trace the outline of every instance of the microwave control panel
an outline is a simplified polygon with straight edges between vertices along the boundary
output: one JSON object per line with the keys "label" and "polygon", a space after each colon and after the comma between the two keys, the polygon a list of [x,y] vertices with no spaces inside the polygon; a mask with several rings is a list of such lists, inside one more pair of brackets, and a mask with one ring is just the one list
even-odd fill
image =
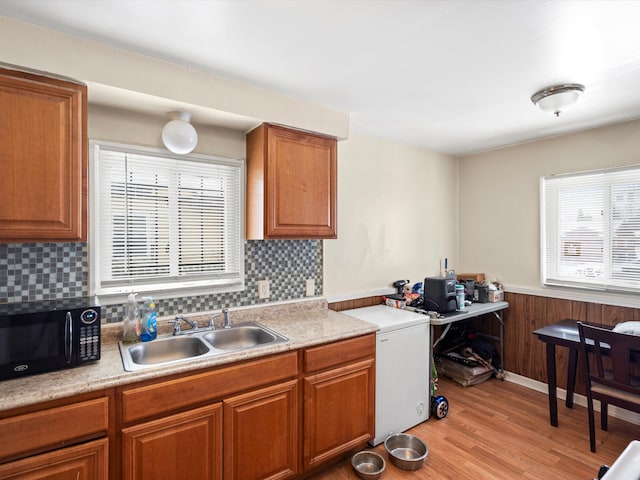
{"label": "microwave control panel", "polygon": [[79,362],[87,362],[97,360],[100,358],[100,322],[99,315],[94,309],[87,309],[82,312],[80,316],[81,323],[80,332],[80,343]]}

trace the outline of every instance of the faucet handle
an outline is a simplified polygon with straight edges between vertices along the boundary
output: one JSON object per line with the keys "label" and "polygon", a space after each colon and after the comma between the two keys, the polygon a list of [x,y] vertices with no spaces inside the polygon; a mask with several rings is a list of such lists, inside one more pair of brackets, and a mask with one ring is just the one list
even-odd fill
{"label": "faucet handle", "polygon": [[211,330],[215,330],[216,328],[215,323],[215,319],[221,314],[212,314],[209,318],[208,326]]}
{"label": "faucet handle", "polygon": [[184,319],[185,318],[181,315],[177,315],[174,320],[168,320],[170,321],[168,322],[173,324],[173,335],[175,336],[180,335],[181,331],[181,323]]}

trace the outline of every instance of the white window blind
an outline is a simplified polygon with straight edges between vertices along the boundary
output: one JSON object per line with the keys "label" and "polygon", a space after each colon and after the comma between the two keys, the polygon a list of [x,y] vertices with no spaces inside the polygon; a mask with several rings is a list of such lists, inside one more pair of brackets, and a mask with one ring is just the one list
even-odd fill
{"label": "white window blind", "polygon": [[640,292],[640,166],[602,171],[546,177],[541,179],[541,253],[543,282],[548,285],[570,286],[603,290]]}
{"label": "white window blind", "polygon": [[150,152],[103,144],[95,143],[93,149],[97,208],[93,212],[97,215],[95,243],[99,253],[94,263],[96,294],[121,293],[127,291],[152,291],[180,288],[241,284],[243,255],[241,223],[242,191],[243,182],[241,161],[198,156],[174,157],[158,152]]}

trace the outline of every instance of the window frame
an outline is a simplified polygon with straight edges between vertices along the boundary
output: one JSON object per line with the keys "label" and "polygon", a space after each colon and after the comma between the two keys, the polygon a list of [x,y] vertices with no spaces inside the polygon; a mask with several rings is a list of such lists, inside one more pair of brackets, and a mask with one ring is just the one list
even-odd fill
{"label": "window frame", "polygon": [[[617,202],[611,193],[627,185],[640,185],[640,165],[631,165],[590,171],[560,174],[540,177],[540,267],[541,283],[543,287],[557,287],[591,291],[630,294],[640,293],[640,274],[635,278],[627,279],[629,286],[621,285],[624,272],[621,274],[615,270],[616,258],[616,235],[612,231],[617,219],[612,206]],[[561,274],[553,274],[559,271],[559,267],[553,268],[554,260],[556,265],[561,264],[559,256],[562,248],[560,237],[560,209],[558,201],[548,202],[547,189],[560,192],[561,188],[553,185],[564,180],[577,184],[565,186],[565,193],[575,188],[590,189],[601,189],[602,204],[600,205],[602,218],[601,262],[604,266],[602,280],[589,280],[585,274],[585,280],[581,280],[577,277],[561,279]],[[548,241],[548,236],[554,232],[558,235],[554,242]],[[640,251],[640,236],[634,246]],[[599,250],[596,245],[588,253],[593,254]],[[595,241],[588,238],[580,238],[584,242]],[[617,220],[627,221],[627,217],[618,217]],[[552,228],[548,228],[548,222],[555,223]],[[578,212],[578,220],[581,220],[581,208]],[[640,252],[635,256],[640,263]],[[578,184],[581,178],[588,178]],[[621,177],[628,173],[628,178]],[[564,232],[566,236],[572,232]],[[555,204],[555,210],[550,204]]]}
{"label": "window frame", "polygon": [[[245,290],[245,203],[246,181],[246,161],[211,155],[197,154],[177,155],[162,149],[122,143],[89,139],[89,201],[90,219],[89,242],[89,295],[98,297],[101,304],[106,305],[125,303],[128,295],[133,292],[142,295],[152,294],[156,299],[237,292]],[[133,154],[147,155],[175,160],[190,160],[236,166],[239,170],[239,197],[238,201],[240,229],[238,241],[239,271],[237,281],[221,284],[221,280],[205,279],[198,281],[180,281],[156,282],[152,284],[141,284],[118,287],[103,287],[100,283],[100,269],[101,241],[99,232],[100,218],[100,208],[99,201],[100,193],[97,151],[100,147],[122,151]]]}

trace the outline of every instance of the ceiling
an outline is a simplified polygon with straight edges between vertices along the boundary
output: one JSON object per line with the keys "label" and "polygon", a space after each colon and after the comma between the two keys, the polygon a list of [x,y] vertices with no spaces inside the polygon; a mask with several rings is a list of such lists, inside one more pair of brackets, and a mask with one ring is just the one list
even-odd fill
{"label": "ceiling", "polygon": [[[550,0],[49,0],[0,0],[0,14],[251,84],[350,114],[351,134],[367,135],[447,154],[463,155],[619,122],[640,118],[640,1]],[[529,99],[539,89],[561,83],[581,83],[587,87],[578,104],[558,117],[538,110]]]}

